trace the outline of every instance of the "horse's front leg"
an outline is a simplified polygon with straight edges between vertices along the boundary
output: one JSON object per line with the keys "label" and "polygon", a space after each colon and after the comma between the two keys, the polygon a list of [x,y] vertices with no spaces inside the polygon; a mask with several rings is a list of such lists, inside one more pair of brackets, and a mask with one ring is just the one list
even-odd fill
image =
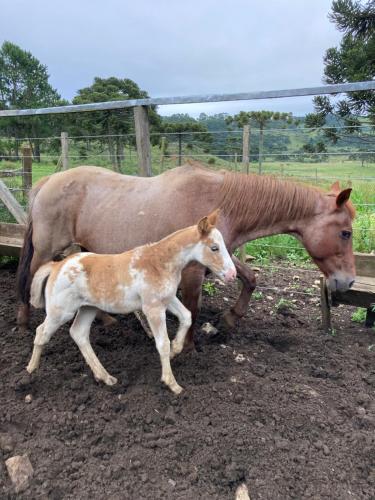
{"label": "horse's front leg", "polygon": [[256,287],[256,279],[255,272],[249,268],[249,267],[234,256],[231,256],[236,268],[238,277],[242,283],[242,289],[238,300],[232,308],[224,312],[223,318],[227,326],[233,328],[238,320],[246,314],[249,302],[252,294]]}
{"label": "horse's front leg", "polygon": [[180,286],[182,294],[182,303],[191,313],[191,325],[185,337],[185,350],[195,350],[194,337],[194,326],[200,310],[201,304],[201,298],[202,288],[205,272],[205,268],[198,264],[191,264],[183,272]]}
{"label": "horse's front leg", "polygon": [[171,368],[170,361],[170,343],[166,326],[166,313],[165,309],[161,304],[158,306],[154,304],[151,306],[144,305],[142,309],[146,316],[154,337],[157,349],[160,356],[162,368],[162,373],[161,380],[176,394],[180,394],[183,390],[176,381]]}

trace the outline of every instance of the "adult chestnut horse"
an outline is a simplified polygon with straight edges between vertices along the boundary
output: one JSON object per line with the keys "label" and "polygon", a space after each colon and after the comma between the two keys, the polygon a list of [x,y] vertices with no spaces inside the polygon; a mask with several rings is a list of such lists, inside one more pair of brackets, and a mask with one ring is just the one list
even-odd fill
{"label": "adult chestnut horse", "polygon": [[[351,238],[354,209],[349,199],[351,189],[340,190],[338,183],[334,184],[328,194],[316,188],[267,176],[249,175],[210,170],[195,162],[186,165],[168,171],[158,176],[145,178],[122,175],[103,168],[85,166],[54,174],[41,180],[31,191],[29,217],[18,273],[18,287],[21,304],[18,314],[18,325],[25,326],[28,320],[31,278],[39,267],[77,242],[85,250],[97,253],[119,253],[143,244],[156,241],[177,230],[192,225],[201,217],[219,207],[222,211],[218,227],[222,233],[230,254],[243,243],[265,236],[282,233],[294,235],[300,240],[314,261],[327,278],[332,289],[347,290],[355,280],[355,269]],[[188,342],[192,343],[194,321],[198,314],[205,269],[197,264],[190,264],[183,272],[181,286],[183,304],[192,312],[193,324],[188,334]],[[223,315],[230,326],[246,313],[248,303],[256,285],[254,271],[232,256],[243,287],[237,303]]]}

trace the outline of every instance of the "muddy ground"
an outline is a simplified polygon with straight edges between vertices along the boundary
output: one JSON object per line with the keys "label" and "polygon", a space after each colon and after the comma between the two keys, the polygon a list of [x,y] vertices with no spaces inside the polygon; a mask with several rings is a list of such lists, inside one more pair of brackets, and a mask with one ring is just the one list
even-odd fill
{"label": "muddy ground", "polygon": [[[269,287],[253,301],[246,317],[229,337],[211,338],[200,332],[201,351],[182,355],[173,362],[175,377],[186,390],[177,398],[161,385],[159,359],[153,344],[143,332],[134,317],[119,317],[118,326],[107,330],[96,324],[92,332],[93,346],[106,368],[119,379],[119,384],[111,389],[95,382],[65,327],[55,335],[46,349],[39,372],[31,380],[23,375],[32,350],[33,333],[21,334],[15,330],[14,268],[3,268],[0,272],[0,432],[12,439],[11,451],[0,451],[0,498],[91,499],[233,499],[236,486],[245,480],[252,499],[369,499],[375,497],[375,332],[351,321],[352,308],[342,306],[333,312],[335,335],[328,335],[321,332],[318,293],[314,283],[319,273],[302,272],[289,268],[276,271],[269,269],[259,277],[260,287]],[[16,496],[4,466],[7,457],[28,453],[35,472],[28,490]],[[218,312],[228,307],[238,293],[237,286],[224,287],[214,283],[213,297],[205,294],[200,322],[215,322]],[[43,314],[33,313],[32,328],[38,326]],[[27,395],[32,395],[32,403],[24,402]],[[279,302],[281,298],[294,302],[285,304]],[[170,330],[176,326],[170,321]]]}

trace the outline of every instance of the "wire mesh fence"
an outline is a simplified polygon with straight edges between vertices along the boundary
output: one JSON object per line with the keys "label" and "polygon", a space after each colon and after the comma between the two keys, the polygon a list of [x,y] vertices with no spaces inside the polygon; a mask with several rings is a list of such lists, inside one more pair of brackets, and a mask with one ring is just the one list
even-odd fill
{"label": "wire mesh fence", "polygon": [[[327,146],[324,152],[303,147],[310,142],[314,129],[304,127],[290,128],[273,128],[264,130],[264,144],[259,148],[260,129],[251,129],[249,144],[249,172],[308,183],[325,188],[337,180],[353,187],[353,200],[358,212],[354,224],[354,248],[359,251],[372,252],[375,248],[375,134],[369,124],[353,127],[355,133],[347,136],[348,127],[341,127],[342,138],[335,143]],[[220,129],[210,131],[150,132],[152,174],[156,175],[182,164],[191,159],[207,164],[212,168],[240,172],[244,171],[243,154],[243,130]],[[0,178],[8,187],[19,202],[26,208],[27,198],[22,161],[22,150],[25,145],[31,147],[33,184],[43,177],[61,170],[63,166],[61,136],[52,137],[6,138],[8,149],[2,149],[0,156]],[[76,135],[69,136],[66,157],[68,167],[73,168],[79,165],[97,165],[130,175],[138,175],[138,160],[135,133],[120,134]],[[283,235],[252,242],[248,247],[248,253],[255,255],[265,266],[268,260],[283,257],[302,262],[307,259],[306,253],[296,239]],[[4,206],[0,205],[0,222],[15,222]],[[38,151],[34,150],[37,139]]]}

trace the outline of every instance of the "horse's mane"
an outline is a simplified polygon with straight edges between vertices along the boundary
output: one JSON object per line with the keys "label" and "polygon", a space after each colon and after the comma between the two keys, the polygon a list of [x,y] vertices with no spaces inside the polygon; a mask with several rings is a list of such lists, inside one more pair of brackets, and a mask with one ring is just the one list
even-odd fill
{"label": "horse's mane", "polygon": [[224,175],[224,180],[221,188],[219,205],[223,212],[234,217],[241,228],[246,229],[271,225],[281,221],[305,218],[313,215],[316,205],[317,198],[324,193],[321,189],[289,181],[283,181],[271,176],[249,175],[229,172]]}

